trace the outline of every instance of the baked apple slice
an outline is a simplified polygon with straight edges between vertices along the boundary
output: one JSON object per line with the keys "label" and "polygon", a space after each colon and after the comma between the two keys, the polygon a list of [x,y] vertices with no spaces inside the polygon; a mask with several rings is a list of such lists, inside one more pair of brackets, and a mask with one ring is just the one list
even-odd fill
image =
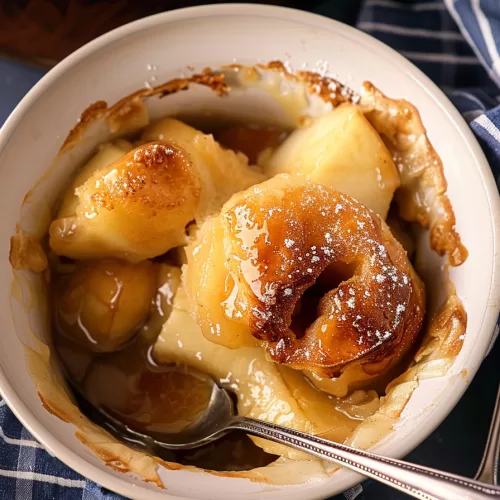
{"label": "baked apple slice", "polygon": [[350,104],[343,104],[328,113],[313,120],[309,126],[294,131],[273,154],[266,165],[267,174],[274,175],[282,173],[297,174],[312,182],[333,187],[339,191],[356,199],[385,219],[394,193],[400,182],[399,175],[390,153],[379,135],[357,107]]}

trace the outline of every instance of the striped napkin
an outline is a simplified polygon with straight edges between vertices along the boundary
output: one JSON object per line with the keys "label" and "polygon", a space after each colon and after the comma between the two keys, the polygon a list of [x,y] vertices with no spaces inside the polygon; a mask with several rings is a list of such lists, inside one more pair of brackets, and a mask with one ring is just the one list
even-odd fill
{"label": "striped napkin", "polygon": [[[360,10],[357,27],[393,47],[419,67],[443,89],[461,112],[478,138],[487,155],[498,183],[500,183],[500,0],[365,0]],[[0,400],[0,498],[20,500],[118,500],[122,497],[106,490],[78,475],[44,450],[21,424],[17,421],[4,402]],[[315,12],[328,16],[335,10],[337,0],[330,0],[315,8]],[[363,487],[359,486],[345,492],[336,499],[353,500],[363,492]],[[2,84],[0,80],[0,109],[2,102]],[[369,492],[363,496],[369,500]]]}
{"label": "striped napkin", "polygon": [[443,89],[468,122],[486,152],[498,183],[500,170],[500,0],[366,0],[358,19],[357,26],[397,50],[415,64]]}

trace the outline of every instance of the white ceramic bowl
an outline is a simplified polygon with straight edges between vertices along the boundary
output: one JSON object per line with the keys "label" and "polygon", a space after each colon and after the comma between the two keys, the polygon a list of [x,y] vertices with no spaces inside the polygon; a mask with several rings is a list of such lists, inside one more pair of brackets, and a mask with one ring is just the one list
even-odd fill
{"label": "white ceramic bowl", "polygon": [[0,387],[2,395],[22,422],[44,446],[76,471],[110,489],[132,498],[267,499],[319,499],[342,491],[359,481],[360,477],[346,470],[339,471],[325,482],[272,488],[242,479],[230,479],[186,471],[163,471],[161,476],[167,487],[166,491],[110,469],[76,439],[73,426],[64,423],[43,409],[25,365],[23,346],[13,325],[37,319],[26,318],[23,310],[11,310],[10,299],[12,271],[8,261],[9,239],[14,232],[24,196],[50,166],[69,130],[89,103],[102,99],[112,103],[140,87],[154,75],[159,82],[178,76],[189,65],[199,69],[233,62],[250,63],[279,59],[299,68],[306,64],[311,68],[328,61],[330,69],[356,90],[364,79],[372,80],[387,96],[407,98],[418,107],[431,140],[444,163],[450,197],[457,219],[457,228],[471,255],[464,265],[450,272],[468,314],[468,329],[463,349],[446,376],[422,382],[412,397],[396,430],[375,447],[374,451],[397,457],[403,456],[422,441],[448,414],[467,387],[478,368],[491,342],[499,309],[499,280],[500,260],[497,252],[500,206],[496,186],[485,157],[465,122],[439,89],[415,67],[388,47],[359,31],[323,17],[287,9],[252,5],[219,5],[179,10],[147,18],[122,27],[90,43],[66,59],[46,75],[22,101],[5,124],[0,133],[0,210],[2,217],[0,224],[0,319],[2,326],[0,341]]}

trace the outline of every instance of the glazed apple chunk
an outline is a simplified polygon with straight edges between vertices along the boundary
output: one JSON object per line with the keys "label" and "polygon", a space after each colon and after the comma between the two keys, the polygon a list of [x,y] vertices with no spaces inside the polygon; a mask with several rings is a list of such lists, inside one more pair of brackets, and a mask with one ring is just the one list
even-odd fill
{"label": "glazed apple chunk", "polygon": [[79,199],[77,193],[77,189],[87,181],[95,174],[117,161],[134,148],[128,141],[121,140],[111,143],[106,143],[100,146],[94,156],[80,169],[67,188],[58,211],[58,218],[70,217],[75,215],[78,207]]}
{"label": "glazed apple chunk", "polygon": [[144,130],[140,140],[147,142],[167,140],[174,145],[189,152],[194,163],[199,166],[199,170],[202,186],[213,186],[210,196],[205,197],[201,210],[203,215],[210,213],[217,213],[225,202],[235,193],[243,190],[255,184],[262,182],[266,177],[259,167],[249,165],[247,156],[222,147],[214,138],[213,134],[206,134],[176,119],[167,117],[152,124]]}
{"label": "glazed apple chunk", "polygon": [[135,149],[108,166],[96,172],[85,182],[75,189],[78,202],[75,215],[56,219],[50,226],[50,245],[54,253],[75,259],[121,258],[133,261],[139,261],[160,255],[184,242],[184,228],[194,217],[201,194],[201,181],[186,152],[164,142],[153,142]]}
{"label": "glazed apple chunk", "polygon": [[[134,262],[156,257],[186,243],[186,227],[192,221],[201,222],[206,216],[215,211],[234,193],[263,180],[264,176],[257,168],[249,167],[246,156],[222,148],[212,137],[176,120],[169,119],[145,130],[143,137],[147,142],[128,152],[114,148],[103,149],[81,172],[67,189],[57,218],[51,225],[49,231],[51,249],[57,254],[78,260],[85,259],[119,258]],[[163,138],[150,141],[155,137]]]}
{"label": "glazed apple chunk", "polygon": [[305,180],[331,187],[354,198],[377,213],[382,219],[386,218],[395,190],[399,187],[400,181],[399,175],[390,153],[380,136],[356,106],[349,104],[343,104],[326,114],[316,118],[306,127],[295,130],[272,155],[266,165],[266,171],[271,176],[282,173],[287,173],[302,176]]}
{"label": "glazed apple chunk", "polygon": [[149,261],[135,264],[116,260],[79,262],[72,274],[57,276],[55,288],[55,318],[58,331],[88,350],[96,352],[108,352],[117,350],[130,341],[149,316],[151,302],[155,295],[158,266]]}

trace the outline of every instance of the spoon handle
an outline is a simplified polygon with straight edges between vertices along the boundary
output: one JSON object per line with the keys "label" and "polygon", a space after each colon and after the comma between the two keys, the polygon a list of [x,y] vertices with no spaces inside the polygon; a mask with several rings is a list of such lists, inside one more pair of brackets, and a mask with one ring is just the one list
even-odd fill
{"label": "spoon handle", "polygon": [[242,417],[236,417],[228,427],[232,429],[238,429],[250,434],[290,446],[323,459],[335,462],[422,500],[484,500],[490,498],[500,498],[500,487],[487,485],[467,478],[412,464],[399,460],[381,457],[371,453],[356,449],[274,424]]}
{"label": "spoon handle", "polygon": [[500,446],[500,387],[499,385],[495,406],[483,457],[478,471],[475,477],[475,479],[482,482],[496,485],[498,482],[498,473]]}

